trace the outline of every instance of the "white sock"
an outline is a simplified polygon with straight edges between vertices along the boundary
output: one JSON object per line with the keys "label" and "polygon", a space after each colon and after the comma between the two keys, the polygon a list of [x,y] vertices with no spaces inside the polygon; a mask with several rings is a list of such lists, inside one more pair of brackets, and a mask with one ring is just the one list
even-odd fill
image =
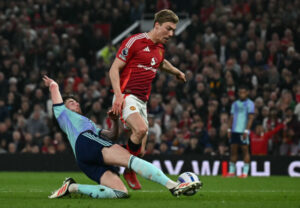
{"label": "white sock", "polygon": [[69,192],[71,193],[78,192],[78,184],[74,183],[70,184],[70,185],[68,189]]}
{"label": "white sock", "polygon": [[174,180],[171,180],[167,181],[167,182],[165,186],[169,189],[171,189],[177,186],[178,184],[179,183],[172,181]]}

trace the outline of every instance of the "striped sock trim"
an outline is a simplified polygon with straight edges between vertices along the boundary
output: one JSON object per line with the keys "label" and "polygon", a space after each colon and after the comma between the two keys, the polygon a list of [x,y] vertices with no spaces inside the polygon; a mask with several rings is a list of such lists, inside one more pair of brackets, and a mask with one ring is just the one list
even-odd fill
{"label": "striped sock trim", "polygon": [[131,155],[128,163],[128,168],[131,169],[131,166],[133,161],[136,157],[133,155]]}

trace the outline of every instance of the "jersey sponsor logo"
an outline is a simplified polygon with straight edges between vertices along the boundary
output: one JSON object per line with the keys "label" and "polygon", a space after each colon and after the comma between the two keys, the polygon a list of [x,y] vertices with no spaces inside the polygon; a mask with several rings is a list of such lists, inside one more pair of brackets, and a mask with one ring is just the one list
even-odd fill
{"label": "jersey sponsor logo", "polygon": [[130,110],[134,111],[135,109],[136,111],[136,107],[134,106],[130,106]]}
{"label": "jersey sponsor logo", "polygon": [[150,62],[151,66],[154,66],[157,62],[157,60],[154,56],[151,60],[151,64]]}
{"label": "jersey sponsor logo", "polygon": [[122,50],[119,56],[120,58],[126,61],[126,57],[128,54],[128,50],[130,50],[126,47],[123,49]]}
{"label": "jersey sponsor logo", "polygon": [[157,70],[157,69],[152,67],[148,67],[140,64],[136,67],[143,68],[146,70],[150,70],[154,72],[155,74]]}
{"label": "jersey sponsor logo", "polygon": [[150,52],[150,50],[148,46],[144,48],[143,51],[148,52]]}

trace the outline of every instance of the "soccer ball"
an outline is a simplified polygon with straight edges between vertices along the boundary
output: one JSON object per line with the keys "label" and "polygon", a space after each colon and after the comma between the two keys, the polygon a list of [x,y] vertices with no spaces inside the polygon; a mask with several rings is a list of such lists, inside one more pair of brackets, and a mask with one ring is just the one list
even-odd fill
{"label": "soccer ball", "polygon": [[[191,172],[185,172],[180,175],[179,176],[177,180],[178,183],[193,182],[195,182],[200,181],[198,177],[195,173]],[[199,189],[194,189],[196,190],[187,191],[189,192],[187,192],[183,194],[189,196],[193,195],[197,193]]]}

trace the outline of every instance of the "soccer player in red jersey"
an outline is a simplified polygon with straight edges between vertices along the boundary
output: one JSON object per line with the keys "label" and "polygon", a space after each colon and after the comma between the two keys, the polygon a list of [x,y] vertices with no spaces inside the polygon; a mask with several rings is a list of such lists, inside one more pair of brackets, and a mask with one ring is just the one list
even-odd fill
{"label": "soccer player in red jersey", "polygon": [[[109,74],[114,93],[112,109],[115,114],[120,116],[121,121],[127,125],[131,130],[131,135],[128,141],[127,148],[132,155],[142,155],[144,154],[148,128],[147,113],[147,103],[151,90],[151,84],[156,75],[158,69],[175,75],[181,81],[186,81],[185,74],[175,67],[168,61],[164,57],[164,45],[174,34],[179,18],[172,10],[162,10],[155,14],[154,21],[154,27],[150,32],[137,34],[125,39],[122,43],[116,55],[116,57],[110,69]],[[134,172],[130,170],[125,170],[124,177],[130,187],[134,189],[140,189],[141,187]]]}

